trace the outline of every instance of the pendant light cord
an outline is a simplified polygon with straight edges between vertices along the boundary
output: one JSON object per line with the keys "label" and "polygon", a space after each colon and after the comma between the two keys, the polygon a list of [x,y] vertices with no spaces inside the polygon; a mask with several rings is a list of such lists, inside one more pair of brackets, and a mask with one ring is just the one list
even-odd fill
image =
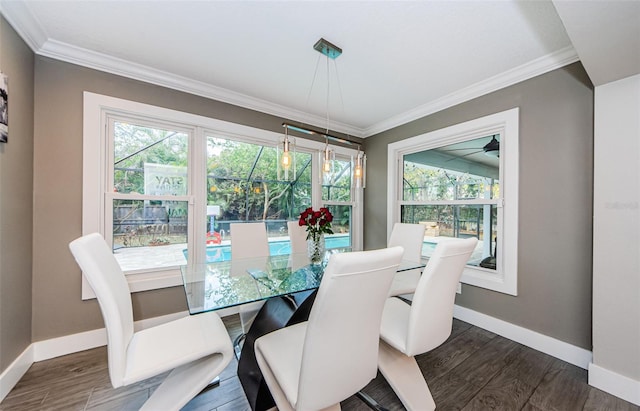
{"label": "pendant light cord", "polygon": [[317,76],[318,70],[320,63],[321,55],[319,54],[317,59],[315,68],[311,84],[308,92],[306,101],[305,106],[305,111],[309,113],[309,105],[310,99]]}
{"label": "pendant light cord", "polygon": [[330,89],[330,80],[329,61],[329,57],[326,57],[326,66],[327,80],[326,101],[326,134],[329,134],[329,111]]}

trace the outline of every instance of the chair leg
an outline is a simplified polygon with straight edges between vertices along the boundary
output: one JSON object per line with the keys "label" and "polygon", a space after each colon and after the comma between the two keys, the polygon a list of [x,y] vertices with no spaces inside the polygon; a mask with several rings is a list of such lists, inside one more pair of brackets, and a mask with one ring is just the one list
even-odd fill
{"label": "chair leg", "polygon": [[219,386],[221,381],[219,375],[215,377],[214,378],[214,379],[207,384],[196,396],[200,395],[210,390]]}
{"label": "chair leg", "polygon": [[363,391],[359,391],[359,392],[355,394],[357,398],[364,402],[367,406],[373,410],[378,411],[388,411],[388,409],[379,404],[377,401]]}
{"label": "chair leg", "polygon": [[200,392],[217,376],[221,373],[228,363],[230,359],[219,353],[212,355],[174,369],[156,389],[140,410],[156,411],[157,410],[179,410]]}
{"label": "chair leg", "polygon": [[425,380],[414,357],[407,356],[393,348],[381,340],[379,350],[379,360],[378,365],[380,371],[401,401],[406,409],[410,411],[430,411],[435,410],[436,406]]}
{"label": "chair leg", "polygon": [[234,354],[236,358],[236,360],[239,360],[241,355],[242,349],[242,344],[243,344],[245,340],[247,335],[243,333],[239,335],[234,339],[233,344]]}

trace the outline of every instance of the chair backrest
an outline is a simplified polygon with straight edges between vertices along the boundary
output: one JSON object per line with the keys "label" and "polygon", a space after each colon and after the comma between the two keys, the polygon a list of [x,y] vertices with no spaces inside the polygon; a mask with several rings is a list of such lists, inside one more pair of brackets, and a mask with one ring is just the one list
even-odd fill
{"label": "chair backrest", "polygon": [[234,223],[230,224],[231,245],[231,258],[234,259],[252,257],[266,257],[270,254],[265,222],[257,222],[255,223]]}
{"label": "chair backrest", "polygon": [[384,305],[392,280],[403,254],[402,246],[388,249],[337,254],[332,255],[327,265],[310,314],[304,344],[296,409],[322,409],[345,399],[357,392],[376,376],[381,318]]}
{"label": "chair backrest", "polygon": [[70,250],[96,295],[103,317],[107,334],[108,362],[110,378],[113,386],[118,387],[122,386],[126,368],[126,351],[134,333],[133,316],[130,292],[125,276],[107,243],[99,233],[92,233],[72,241],[69,245]]}
{"label": "chair backrest", "polygon": [[305,227],[299,225],[297,221],[287,221],[288,228],[288,232],[290,240],[291,249],[291,253],[293,254],[306,252],[307,248],[306,236],[307,236]]}
{"label": "chair backrest", "polygon": [[415,290],[410,311],[405,355],[412,356],[429,351],[443,343],[451,333],[453,317],[453,308],[457,285],[468,260],[478,241],[476,238],[456,239],[440,240],[427,264]]}
{"label": "chair backrest", "polygon": [[401,246],[405,249],[403,258],[412,261],[421,261],[422,249],[424,240],[425,224],[395,223],[392,230],[390,238],[389,237],[388,247]]}
{"label": "chair backrest", "polygon": [[307,255],[307,242],[306,238],[307,234],[305,227],[298,224],[298,221],[288,221],[288,231],[290,242],[291,253],[289,257],[289,265],[294,271],[309,264],[309,259]]}

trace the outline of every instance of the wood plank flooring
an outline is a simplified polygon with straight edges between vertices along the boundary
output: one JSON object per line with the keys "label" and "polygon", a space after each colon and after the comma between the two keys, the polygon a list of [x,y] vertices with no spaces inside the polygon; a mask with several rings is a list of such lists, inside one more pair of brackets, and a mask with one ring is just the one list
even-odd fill
{"label": "wood plank flooring", "polygon": [[[418,361],[439,410],[572,411],[640,411],[638,407],[587,385],[587,371],[461,321],[454,320],[453,332],[447,342],[432,352],[418,356]],[[33,364],[26,374],[0,405],[0,410],[15,411],[30,410],[137,410],[167,374],[127,387],[112,389],[108,376],[106,348],[102,347]],[[200,394],[184,407],[184,411],[243,411],[250,410],[236,374],[237,363],[235,359],[222,374],[220,386]],[[378,375],[363,391],[392,411],[405,409],[382,376]],[[368,411],[368,407],[356,397],[351,397],[341,404],[343,410]],[[240,326],[237,315],[223,319],[232,338],[239,334]]]}

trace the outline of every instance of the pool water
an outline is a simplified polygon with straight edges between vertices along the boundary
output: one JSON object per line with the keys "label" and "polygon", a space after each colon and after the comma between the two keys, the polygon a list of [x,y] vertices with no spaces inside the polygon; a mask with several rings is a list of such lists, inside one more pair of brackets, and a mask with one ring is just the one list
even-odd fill
{"label": "pool water", "polygon": [[[214,246],[208,246],[206,252],[207,257],[207,262],[212,262],[229,261],[231,258],[231,245],[216,245]],[[286,255],[290,254],[290,241],[288,240],[269,241],[270,255]],[[335,248],[350,247],[350,236],[341,236],[325,237],[325,245],[327,249]],[[427,242],[423,242],[422,255],[426,257],[430,257],[438,243]],[[187,252],[186,248],[183,253],[187,259]]]}
{"label": "pool water", "polygon": [[[207,262],[229,261],[231,258],[231,245],[217,245],[215,246],[207,246],[206,255]],[[269,241],[270,255],[286,255],[291,254],[290,241],[288,240]],[[325,237],[325,247],[328,249],[335,248],[350,247],[350,236]],[[186,248],[183,253],[187,259],[187,252]]]}
{"label": "pool water", "polygon": [[437,243],[424,241],[423,243],[422,252],[422,256],[425,257],[430,258],[437,245]]}

